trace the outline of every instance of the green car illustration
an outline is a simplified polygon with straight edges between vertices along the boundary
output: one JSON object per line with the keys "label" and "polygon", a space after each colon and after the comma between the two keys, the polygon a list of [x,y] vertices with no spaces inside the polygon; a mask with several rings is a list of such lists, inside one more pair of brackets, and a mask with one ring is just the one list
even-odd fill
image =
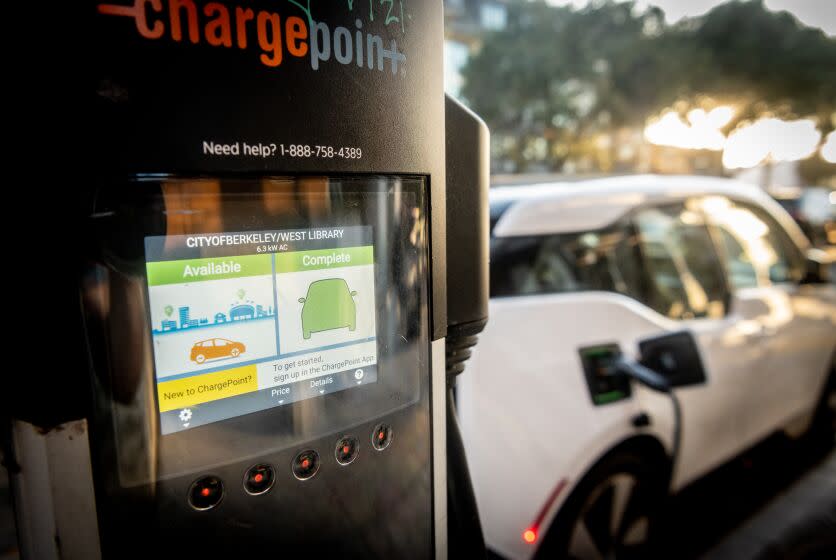
{"label": "green car illustration", "polygon": [[298,300],[303,306],[301,314],[303,339],[310,339],[311,333],[347,327],[351,332],[356,330],[356,307],[353,297],[357,295],[357,291],[350,291],[347,283],[342,277],[315,281],[309,285],[307,296]]}

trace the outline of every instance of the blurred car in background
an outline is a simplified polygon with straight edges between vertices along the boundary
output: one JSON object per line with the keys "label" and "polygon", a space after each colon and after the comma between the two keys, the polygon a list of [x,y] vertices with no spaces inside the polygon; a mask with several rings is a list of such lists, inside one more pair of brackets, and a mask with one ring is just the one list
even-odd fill
{"label": "blurred car in background", "polygon": [[[825,283],[826,269],[805,256],[810,243],[790,216],[760,188],[721,178],[632,176],[571,183],[494,189],[491,194],[491,319],[474,353],[471,375],[461,377],[457,390],[460,418],[487,546],[504,557],[645,557],[666,495],[678,490],[778,430],[797,438],[815,426],[828,433],[833,427],[834,349],[836,345],[836,287]],[[637,385],[593,385],[581,348],[600,346],[634,357],[642,338],[685,329],[695,335],[708,380],[675,390],[682,407],[681,448],[672,462],[674,415],[669,399]]]}
{"label": "blurred car in background", "polygon": [[770,194],[793,218],[813,244],[820,247],[836,246],[836,191],[823,187],[800,187],[798,188],[770,189]]}

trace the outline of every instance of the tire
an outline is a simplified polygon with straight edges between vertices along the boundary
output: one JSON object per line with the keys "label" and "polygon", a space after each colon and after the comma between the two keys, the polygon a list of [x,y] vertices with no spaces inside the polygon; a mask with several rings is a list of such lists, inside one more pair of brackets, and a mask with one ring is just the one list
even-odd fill
{"label": "tire", "polygon": [[836,437],[836,367],[831,372],[817,405],[808,435],[815,443],[819,443],[823,446],[828,449],[834,445],[834,440]]}
{"label": "tire", "polygon": [[195,361],[199,364],[205,363],[204,362],[206,358],[203,354],[198,354],[195,359]]}
{"label": "tire", "polygon": [[231,352],[231,356],[234,358],[238,357],[240,354],[240,350],[236,348],[233,348]]}
{"label": "tire", "polygon": [[537,558],[606,559],[645,559],[656,557],[654,542],[660,519],[659,515],[666,497],[666,476],[658,466],[634,452],[622,451],[606,457],[590,470],[560,510],[537,553]]}

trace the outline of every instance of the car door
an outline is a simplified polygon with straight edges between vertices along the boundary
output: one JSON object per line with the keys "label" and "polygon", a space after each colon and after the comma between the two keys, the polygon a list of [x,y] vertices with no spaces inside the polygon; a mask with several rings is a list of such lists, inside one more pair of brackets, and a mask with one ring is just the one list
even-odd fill
{"label": "car door", "polygon": [[745,337],[745,328],[727,312],[730,296],[721,262],[698,202],[690,200],[686,202],[642,209],[636,212],[633,219],[638,234],[646,279],[642,300],[653,309],[694,332],[699,345],[707,374],[706,384],[676,389],[682,405],[682,445],[677,478],[686,481],[699,476],[736,453],[741,448],[740,411],[748,397],[739,377],[740,368],[759,367],[763,358],[762,352],[751,347]]}
{"label": "car door", "polygon": [[769,284],[768,288],[770,313],[764,325],[764,341],[768,349],[770,366],[774,369],[773,382],[769,388],[769,393],[776,417],[771,419],[771,428],[782,427],[810,410],[816,404],[824,377],[829,371],[829,362],[833,349],[833,307],[821,295],[817,286],[802,286],[801,282],[805,275],[805,260],[803,254],[784,228],[771,213],[758,205],[740,201],[733,201],[763,223],[764,275]]}
{"label": "car door", "polygon": [[807,328],[794,317],[792,293],[797,287],[796,269],[776,236],[777,223],[762,210],[751,204],[720,196],[706,198],[704,206],[725,262],[729,282],[733,289],[732,316],[741,322],[750,351],[763,354],[758,364],[741,364],[738,378],[747,395],[741,410],[741,431],[744,445],[749,445],[769,434],[788,419],[799,400],[798,383],[808,375],[809,367],[803,363],[801,334]]}

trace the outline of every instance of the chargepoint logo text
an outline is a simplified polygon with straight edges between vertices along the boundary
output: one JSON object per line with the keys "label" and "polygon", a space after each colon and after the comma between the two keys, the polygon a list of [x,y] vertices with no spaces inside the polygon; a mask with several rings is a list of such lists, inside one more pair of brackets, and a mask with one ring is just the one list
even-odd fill
{"label": "chargepoint logo text", "polygon": [[[246,50],[259,50],[259,61],[267,67],[278,68],[288,56],[309,59],[312,70],[318,70],[322,64],[333,60],[341,64],[396,74],[405,72],[406,55],[398,51],[397,42],[393,38],[387,46],[381,36],[363,31],[363,20],[355,19],[353,29],[341,26],[330,27],[327,23],[315,21],[308,10],[302,10],[306,18],[264,10],[256,11],[249,7],[230,6],[220,2],[211,2],[201,5],[193,0],[134,0],[132,5],[103,3],[98,5],[99,14],[132,18],[139,34],[146,39],[155,40],[168,38],[176,42],[204,43],[212,47]],[[291,2],[290,9],[296,9],[297,3]]]}

